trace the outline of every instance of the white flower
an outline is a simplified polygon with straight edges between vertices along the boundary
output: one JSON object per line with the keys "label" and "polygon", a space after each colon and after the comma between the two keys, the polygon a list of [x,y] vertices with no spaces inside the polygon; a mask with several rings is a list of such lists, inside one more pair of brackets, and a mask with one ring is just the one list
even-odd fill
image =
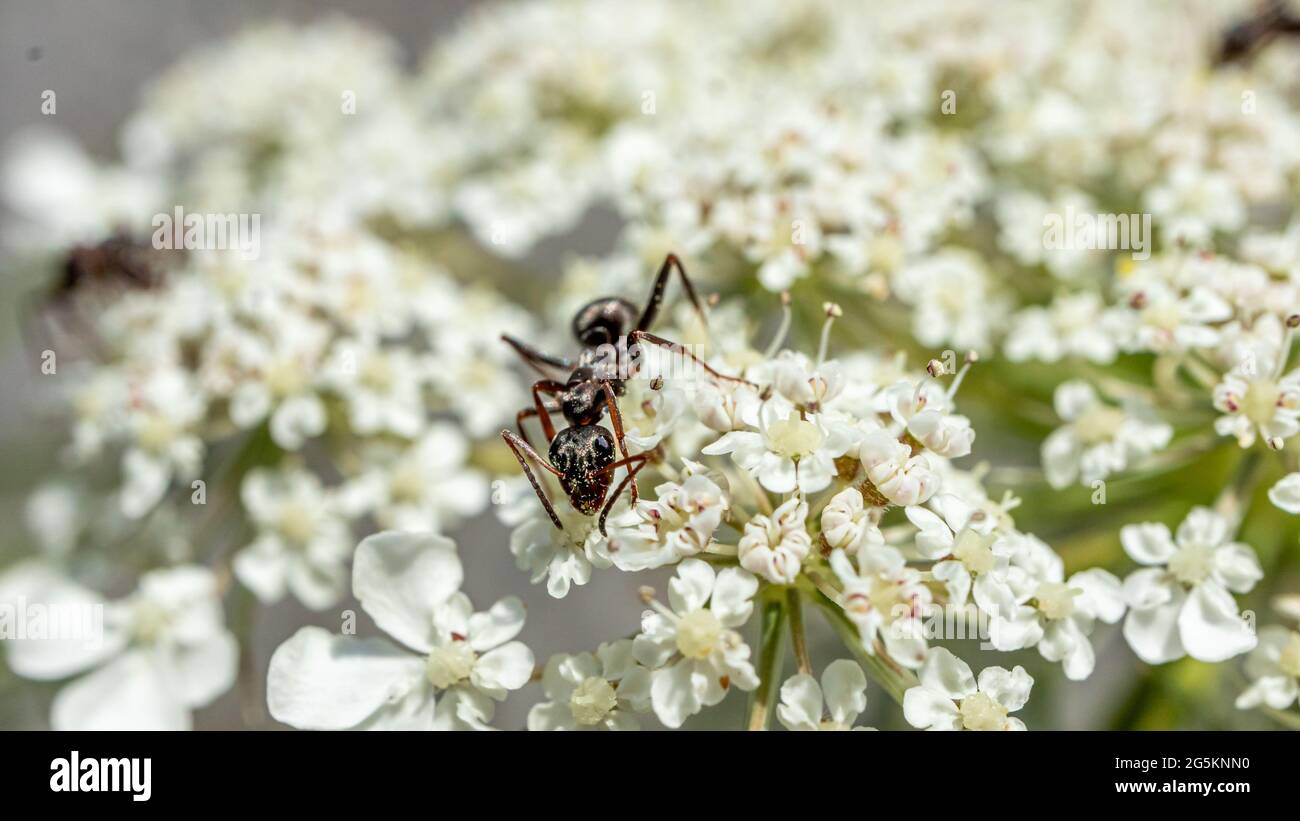
{"label": "white flower", "polygon": [[[516,558],[517,568],[530,572],[530,583],[537,584],[546,581],[547,591],[554,598],[565,598],[572,585],[584,586],[590,579],[593,568],[603,569],[610,566],[609,543],[599,532],[595,518],[578,513],[567,501],[560,500],[553,507],[565,527],[558,529],[537,503],[531,506],[535,513],[515,528],[510,538],[510,551]],[[530,485],[524,485],[520,492],[533,493]]]}
{"label": "white flower", "polygon": [[344,488],[341,502],[349,514],[355,516],[365,512],[373,513],[380,527],[384,529],[445,531],[459,523],[461,519],[482,511],[488,500],[489,480],[478,470],[468,466],[469,444],[464,435],[454,425],[436,421],[408,448],[394,452],[394,448],[385,448],[386,442],[376,444],[374,451],[375,462]]}
{"label": "white flower", "polygon": [[859,449],[859,457],[869,480],[877,491],[891,503],[903,506],[920,504],[930,498],[939,488],[941,481],[933,456],[926,451],[914,453],[911,447],[887,430],[880,429],[863,436]]}
{"label": "white flower", "polygon": [[696,384],[693,401],[695,414],[705,426],[720,433],[724,433],[749,427],[758,427],[761,402],[758,391],[746,383],[730,381],[699,380]]}
{"label": "white flower", "polygon": [[939,455],[949,458],[958,458],[970,453],[975,434],[967,417],[951,413],[952,405],[951,397],[942,391],[935,382],[925,381],[918,383],[905,380],[888,387],[885,392],[891,414],[917,442]]}
{"label": "white flower", "polygon": [[51,637],[7,642],[9,666],[19,676],[46,681],[84,673],[57,692],[51,710],[51,726],[58,730],[190,730],[193,709],[209,704],[235,682],[238,649],[234,636],[226,629],[215,577],[208,569],[197,566],[179,566],[142,575],[136,592],[124,599],[107,603],[97,595],[50,571],[26,573],[21,580],[6,579],[6,598],[18,594],[64,612],[78,612],[93,620],[96,612],[103,615],[103,637]]}
{"label": "white flower", "polygon": [[811,675],[801,674],[793,676],[782,685],[780,693],[781,702],[777,707],[777,717],[786,728],[792,730],[864,730],[869,728],[852,726],[857,718],[866,708],[866,678],[858,664],[852,660],[840,659],[829,664],[823,672],[820,685]]}
{"label": "white flower", "polygon": [[882,642],[889,655],[902,666],[916,668],[925,658],[926,646],[922,616],[933,598],[919,570],[906,566],[902,554],[890,546],[858,551],[856,568],[842,549],[832,552],[829,563],[842,585],[841,605],[848,617],[857,626],[865,651],[875,654],[877,641]]}
{"label": "white flower", "polygon": [[681,388],[666,382],[657,389],[650,388],[651,380],[644,378],[636,378],[624,382],[626,392],[619,402],[626,443],[632,453],[650,452],[667,438],[682,421],[682,417],[689,404],[686,394]]}
{"label": "white flower", "polygon": [[258,467],[246,475],[241,486],[241,500],[259,535],[236,555],[233,566],[236,576],[265,603],[278,602],[288,590],[307,607],[320,610],[334,603],[342,596],[346,581],[345,563],[350,550],[350,534],[346,521],[340,517],[317,477],[308,471],[293,468],[276,471]]}
{"label": "white flower", "polygon": [[1246,219],[1246,208],[1230,174],[1189,162],[1182,162],[1174,166],[1161,181],[1149,188],[1143,202],[1160,225],[1176,240],[1195,245],[1208,245],[1215,230],[1230,232],[1240,230]]}
{"label": "white flower", "polygon": [[997,538],[994,529],[998,521],[983,510],[971,505],[955,494],[941,492],[929,501],[932,511],[920,506],[910,506],[904,510],[908,520],[918,528],[912,552],[924,560],[936,560],[930,572],[935,579],[944,583],[951,604],[960,606],[966,603],[972,587],[972,578],[980,591],[980,600],[999,600],[999,595],[984,589],[994,583],[995,572],[1006,567],[1009,560],[1006,540]]}
{"label": "white flower", "polygon": [[969,665],[942,647],[930,651],[919,673],[920,686],[909,688],[904,694],[904,716],[912,726],[929,730],[1025,730],[1022,720],[1008,715],[1021,709],[1028,699],[1034,681],[1023,668],[1018,666],[1009,671],[1001,667],[989,667],[982,670],[977,683]]}
{"label": "white flower", "polygon": [[1291,514],[1300,514],[1300,472],[1294,472],[1286,475],[1271,487],[1268,493],[1268,497],[1273,504],[1284,511]]}
{"label": "white flower", "polygon": [[328,337],[328,328],[319,322],[290,313],[277,322],[274,334],[267,339],[258,338],[243,347],[252,349],[257,361],[251,365],[252,377],[240,382],[230,395],[230,417],[239,428],[249,429],[270,416],[270,431],[276,444],[288,450],[296,450],[308,439],[324,432],[327,420],[324,406],[312,387]]}
{"label": "white flower", "polygon": [[994,330],[1006,314],[1006,301],[993,290],[994,281],[978,256],[963,250],[947,248],[920,259],[901,270],[893,277],[894,288],[900,299],[913,308],[912,333],[925,346],[939,349],[948,344],[957,349],[972,349],[983,352],[989,351]]}
{"label": "white flower", "polygon": [[1125,613],[1120,580],[1104,569],[1095,568],[1079,572],[1065,580],[1063,562],[1044,542],[1030,535],[1016,533],[995,543],[999,552],[1007,555],[1007,564],[978,580],[975,595],[977,603],[990,616],[989,638],[997,650],[1010,651],[1036,645],[1041,655],[1050,661],[1060,661],[1069,680],[1082,680],[1091,675],[1095,665],[1095,654],[1089,639],[1097,620],[1115,624]]}
{"label": "white flower", "polygon": [[847,382],[838,364],[832,361],[815,364],[805,355],[785,349],[772,363],[773,383],[777,391],[792,404],[805,409],[816,411],[839,396]]}
{"label": "white flower", "polygon": [[1295,703],[1300,692],[1300,633],[1277,625],[1271,625],[1261,629],[1259,633],[1259,643],[1246,659],[1245,670],[1252,683],[1237,697],[1236,706],[1241,709],[1249,709],[1263,705],[1276,710],[1285,710]]}
{"label": "white flower", "polygon": [[376,340],[368,338],[344,338],[336,342],[323,368],[323,381],[347,401],[351,427],[357,434],[368,435],[388,432],[408,438],[416,437],[424,427],[425,409],[422,392],[425,367],[410,349],[399,347],[382,347]]}
{"label": "white flower", "polygon": [[801,496],[795,495],[776,509],[771,516],[755,515],[746,525],[737,546],[739,562],[742,567],[775,584],[793,584],[801,571],[802,563],[811,549],[811,538],[806,528],[808,506]]}
{"label": "white flower", "polygon": [[124,481],[120,497],[122,513],[130,518],[139,518],[153,508],[164,496],[174,477],[189,478],[197,474],[202,460],[203,443],[191,430],[203,416],[205,406],[202,396],[195,390],[188,375],[178,369],[166,368],[153,373],[135,388],[127,419],[132,445],[123,455]]}
{"label": "white flower", "polygon": [[1101,364],[1113,363],[1118,351],[1114,313],[1106,312],[1101,297],[1091,292],[1058,295],[1048,307],[1034,306],[1024,308],[1012,317],[1004,348],[1007,358],[1014,362],[1032,360],[1056,362],[1066,357],[1077,357]]}
{"label": "white flower", "polygon": [[1155,523],[1128,525],[1121,529],[1121,540],[1128,555],[1144,567],[1130,574],[1124,581],[1123,592],[1130,610],[1122,631],[1137,655],[1150,664],[1168,662],[1189,655],[1201,661],[1220,662],[1254,648],[1257,639],[1241,616],[1230,592],[1246,593],[1263,575],[1253,550],[1245,544],[1230,541],[1230,523],[1222,516],[1206,508],[1194,508],[1172,537],[1167,526]]}
{"label": "white flower", "polygon": [[746,623],[753,609],[752,598],[757,591],[758,580],[745,570],[730,567],[718,572],[699,559],[686,559],[678,565],[676,576],[669,582],[669,608],[653,600],[654,609],[643,612],[641,633],[633,640],[636,660],[652,669],[651,702],[655,713],[665,725],[675,728],[704,707],[718,704],[732,686],[751,691],[759,681],[750,661],[750,649],[735,629]]}
{"label": "white flower", "polygon": [[1215,429],[1220,435],[1236,437],[1241,448],[1250,447],[1255,442],[1257,430],[1271,448],[1280,449],[1284,441],[1300,431],[1300,368],[1281,377],[1256,372],[1261,363],[1239,365],[1225,376],[1214,390],[1214,407],[1225,414],[1215,421]]}
{"label": "white flower", "polygon": [[621,570],[632,571],[658,567],[698,554],[710,544],[730,505],[728,497],[704,471],[704,465],[687,460],[683,472],[684,482],[666,482],[655,488],[656,499],[640,499],[631,515],[622,518],[611,527],[608,551],[610,559]]}
{"label": "white flower", "polygon": [[861,493],[857,488],[850,487],[837,493],[822,510],[821,533],[830,549],[840,549],[853,556],[862,548],[869,549],[885,545],[884,538],[874,517],[879,509],[866,507]]}
{"label": "white flower", "polygon": [[1190,349],[1212,347],[1219,341],[1219,331],[1212,325],[1231,319],[1232,309],[1221,297],[1204,287],[1194,287],[1184,293],[1159,280],[1143,277],[1129,288],[1128,315],[1117,318],[1127,351],[1180,352]]}
{"label": "white flower", "polygon": [[624,639],[600,645],[595,654],[553,655],[543,671],[542,685],[548,699],[530,708],[527,721],[528,730],[536,731],[588,729],[629,730],[640,729],[634,714],[647,711],[650,705],[650,672],[634,660],[632,640]]}
{"label": "white flower", "polygon": [[1102,401],[1088,382],[1070,381],[1057,386],[1054,398],[1056,412],[1067,424],[1050,434],[1042,444],[1042,460],[1045,476],[1054,488],[1063,488],[1077,479],[1086,485],[1124,470],[1136,461],[1166,446],[1172,437],[1172,427],[1153,419],[1147,409],[1134,403],[1121,408]]}
{"label": "white flower", "polygon": [[500,600],[486,612],[474,612],[468,598],[458,591],[463,572],[452,541],[429,533],[385,532],[368,537],[357,548],[353,564],[353,593],[378,627],[393,639],[335,636],[318,627],[304,627],[274,651],[268,672],[267,701],[273,718],[302,729],[488,729],[496,703],[528,682],[535,664],[530,649],[514,639],[525,623],[522,602],[512,596]]}
{"label": "white flower", "polygon": [[731,454],[736,464],[753,474],[764,488],[774,493],[788,493],[797,489],[806,495],[826,489],[836,474],[834,460],[845,453],[852,444],[853,433],[841,424],[824,420],[821,415],[810,413],[801,416],[799,411],[790,408],[783,418],[776,403],[769,402],[764,405],[759,414],[759,431],[730,431],[701,451],[707,455]]}
{"label": "white flower", "polygon": [[45,554],[51,557],[65,556],[71,552],[87,526],[89,517],[83,512],[87,500],[69,484],[49,482],[33,490],[26,503],[24,513],[25,523]]}

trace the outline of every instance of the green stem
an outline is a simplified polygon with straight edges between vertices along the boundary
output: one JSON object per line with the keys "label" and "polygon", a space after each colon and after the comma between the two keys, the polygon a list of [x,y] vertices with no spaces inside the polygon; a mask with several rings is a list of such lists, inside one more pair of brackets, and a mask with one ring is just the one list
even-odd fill
{"label": "green stem", "polygon": [[819,591],[813,597],[813,601],[820,607],[838,636],[864,667],[868,675],[880,685],[901,706],[905,691],[920,684],[914,673],[898,666],[885,656],[884,651],[879,649],[874,653],[869,653],[863,645],[857,629],[840,607]]}
{"label": "green stem", "polygon": [[769,727],[775,704],[776,681],[781,674],[783,658],[783,628],[787,609],[782,599],[770,599],[762,605],[759,667],[760,683],[753,696],[748,726],[748,730],[765,730]]}
{"label": "green stem", "polygon": [[237,686],[241,715],[246,728],[254,729],[264,724],[265,713],[254,648],[254,636],[259,605],[253,593],[243,586],[237,585],[234,595],[234,628],[239,645]]}
{"label": "green stem", "polygon": [[802,603],[799,591],[793,587],[789,587],[786,594],[786,606],[788,610],[792,645],[797,665],[798,672],[805,675],[812,675],[813,671],[807,645],[802,612]]}

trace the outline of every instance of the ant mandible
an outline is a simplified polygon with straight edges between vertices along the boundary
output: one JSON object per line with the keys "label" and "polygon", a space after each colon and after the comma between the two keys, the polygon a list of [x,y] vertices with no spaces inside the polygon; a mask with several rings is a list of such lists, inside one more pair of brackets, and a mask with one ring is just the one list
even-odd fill
{"label": "ant mandible", "polygon": [[[501,337],[532,367],[545,377],[532,385],[533,405],[516,414],[519,435],[507,430],[501,432],[556,527],[564,527],[528,463],[525,455],[556,476],[575,509],[589,517],[600,511],[599,530],[605,536],[605,521],[612,506],[630,483],[632,502],[637,502],[636,474],[650,458],[650,454],[627,455],[621,417],[616,398],[624,394],[623,342],[630,339],[635,346],[643,341],[687,357],[716,378],[754,385],[746,380],[719,373],[680,344],[647,332],[660,311],[669,276],[676,270],[698,315],[707,323],[703,308],[678,257],[669,253],[658,272],[645,308],[639,311],[634,304],[620,297],[605,297],[591,301],[578,310],[571,325],[575,336],[583,348],[576,365],[566,357],[548,354],[508,335]],[[549,461],[541,457],[529,442],[523,424],[530,415],[539,417],[549,445]],[[629,471],[611,496],[607,496],[614,473],[621,466]],[[570,426],[557,433],[549,414],[560,411]],[[615,346],[616,354],[612,363],[598,349],[603,346]],[[614,434],[600,424],[606,410],[610,413]],[[559,398],[544,402],[543,395]],[[615,444],[622,459],[616,459]]]}

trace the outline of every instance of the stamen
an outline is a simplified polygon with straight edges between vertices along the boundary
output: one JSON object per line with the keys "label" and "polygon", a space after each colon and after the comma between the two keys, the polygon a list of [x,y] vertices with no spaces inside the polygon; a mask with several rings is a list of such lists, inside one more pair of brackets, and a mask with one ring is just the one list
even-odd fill
{"label": "stamen", "polygon": [[1300,325],[1300,314],[1291,314],[1285,320],[1286,330],[1275,365],[1273,377],[1274,382],[1280,379],[1284,372],[1289,359],[1296,328]]}
{"label": "stamen", "polygon": [[978,354],[972,350],[967,354],[966,361],[956,375],[947,392],[947,395],[950,399],[954,397],[966,375],[972,366],[978,359]]}
{"label": "stamen", "polygon": [[791,300],[790,293],[787,291],[782,293],[780,297],[783,311],[782,319],[775,335],[764,354],[765,358],[770,359],[776,356],[784,343],[789,331],[792,319]]}
{"label": "stamen", "polygon": [[819,368],[824,361],[828,350],[830,333],[834,320],[838,317],[842,315],[842,310],[838,304],[830,302],[825,302],[823,308],[827,318],[822,329],[816,364]]}

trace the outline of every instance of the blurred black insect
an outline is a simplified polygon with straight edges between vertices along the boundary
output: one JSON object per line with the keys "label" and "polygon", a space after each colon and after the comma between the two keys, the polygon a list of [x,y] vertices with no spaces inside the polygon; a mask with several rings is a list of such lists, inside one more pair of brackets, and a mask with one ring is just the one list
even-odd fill
{"label": "blurred black insect", "polygon": [[1260,3],[1254,16],[1234,25],[1225,32],[1219,47],[1218,60],[1220,64],[1247,61],[1279,37],[1300,35],[1300,16],[1289,11],[1284,0],[1266,0]]}
{"label": "blurred black insect", "polygon": [[[648,454],[627,455],[617,398],[625,394],[624,380],[635,372],[637,356],[633,353],[644,342],[686,357],[715,378],[753,385],[747,380],[719,373],[681,344],[647,332],[659,313],[670,276],[675,269],[700,320],[707,322],[703,307],[678,257],[669,253],[656,276],[646,306],[642,310],[621,297],[602,297],[585,304],[576,313],[571,326],[575,337],[583,347],[575,362],[565,357],[545,353],[507,334],[502,337],[526,362],[544,377],[532,385],[533,404],[515,415],[519,433],[501,432],[557,528],[564,529],[543,489],[527,463],[526,455],[557,477],[575,509],[587,516],[600,512],[599,529],[603,536],[608,512],[628,485],[633,503],[637,502],[636,474],[652,456]],[[524,427],[524,420],[538,416],[549,445],[549,462],[534,450]],[[615,470],[626,466],[628,473],[606,501]],[[556,432],[550,413],[560,412],[570,427]],[[613,433],[600,424],[607,409],[611,418]]]}
{"label": "blurred black insect", "polygon": [[79,343],[94,345],[94,317],[125,291],[155,289],[165,280],[154,248],[118,231],[99,243],[78,245],[67,251],[60,261],[57,275],[52,285],[34,295],[37,303],[30,315],[35,322],[46,347],[70,348]]}

